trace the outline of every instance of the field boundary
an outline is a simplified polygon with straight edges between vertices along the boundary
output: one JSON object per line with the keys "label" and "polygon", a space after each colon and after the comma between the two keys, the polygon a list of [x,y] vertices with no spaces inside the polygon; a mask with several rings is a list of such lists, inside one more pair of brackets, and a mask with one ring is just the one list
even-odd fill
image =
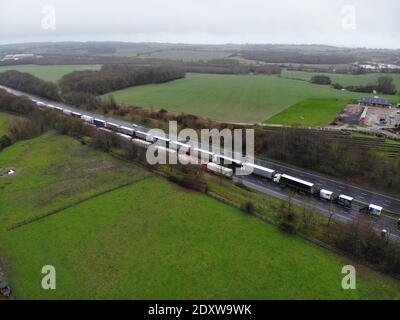
{"label": "field boundary", "polygon": [[6,228],[7,231],[11,231],[21,227],[43,219],[61,212],[73,207],[81,204],[85,202],[106,194],[123,188],[128,186],[154,177],[153,175],[149,175],[142,178],[132,181],[123,184],[101,192],[95,194],[83,199],[77,201],[46,213],[39,215],[33,217],[20,222],[15,223]]}

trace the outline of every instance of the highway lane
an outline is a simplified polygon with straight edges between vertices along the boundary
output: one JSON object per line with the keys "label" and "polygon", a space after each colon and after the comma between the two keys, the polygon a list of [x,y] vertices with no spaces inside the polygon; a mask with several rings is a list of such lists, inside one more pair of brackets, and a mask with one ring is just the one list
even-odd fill
{"label": "highway lane", "polygon": [[[345,209],[340,206],[317,197],[295,193],[293,199],[293,203],[302,207],[305,206],[314,208],[320,213],[328,217],[332,214],[332,217],[337,220],[348,223],[365,214],[359,212],[360,207],[353,205],[351,209]],[[288,188],[284,188],[272,182],[273,181],[259,179],[253,176],[247,177],[235,177],[233,181],[239,181],[250,188],[283,200],[287,199],[288,195],[292,190]],[[397,226],[397,219],[387,216],[382,215],[382,216],[378,218],[370,217],[370,220],[377,232],[381,232],[381,230],[386,229],[391,238],[396,240],[400,240],[400,230]]]}
{"label": "highway lane", "polygon": [[386,210],[398,214],[400,219],[400,199],[379,192],[375,192],[328,177],[323,176],[319,174],[292,167],[276,162],[257,159],[254,161],[261,165],[265,166],[283,173],[285,173],[313,183],[320,189],[327,189],[336,193],[353,197],[356,201],[367,205],[371,203],[382,207]]}
{"label": "highway lane", "polygon": [[[314,173],[291,167],[278,163],[259,159],[255,159],[255,162],[269,168],[315,183],[317,187],[327,189],[338,193],[342,193],[353,197],[358,201],[366,204],[373,203],[381,206],[385,209],[394,212],[400,213],[400,199],[367,190]],[[132,123],[127,122],[86,111],[72,106],[57,102],[52,101],[33,95],[9,88],[0,85],[0,87],[17,96],[25,96],[34,101],[53,105],[86,115],[125,126],[133,126]],[[273,195],[279,198],[286,198],[288,190],[282,189],[277,185],[271,182],[260,179],[253,176],[243,176],[240,179],[251,188]],[[304,204],[310,205],[324,214],[330,214],[328,210],[332,210],[326,202],[316,197],[306,196],[301,197],[297,195],[295,201]],[[359,207],[355,206],[349,211],[338,206],[334,205],[334,217],[344,222],[354,219],[358,214]],[[383,215],[379,220],[379,224],[389,230],[394,230],[393,232],[400,235],[397,228],[395,219]],[[143,126],[137,126],[138,130],[147,131],[150,130]]]}

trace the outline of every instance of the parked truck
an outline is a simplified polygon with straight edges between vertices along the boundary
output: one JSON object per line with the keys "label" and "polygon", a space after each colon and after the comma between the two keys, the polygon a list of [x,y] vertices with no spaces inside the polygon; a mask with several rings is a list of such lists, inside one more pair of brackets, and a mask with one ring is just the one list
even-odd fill
{"label": "parked truck", "polygon": [[276,171],[253,163],[245,162],[243,165],[243,171],[246,172],[250,172],[254,175],[259,176],[270,180],[274,180],[273,179],[276,173]]}
{"label": "parked truck", "polygon": [[368,205],[370,206],[366,206],[360,209],[361,214],[362,213],[366,213],[377,217],[381,216],[383,208],[379,206],[372,204]]}
{"label": "parked truck", "polygon": [[104,127],[106,126],[106,122],[103,120],[95,118],[94,120],[93,118],[93,123],[98,127]]}
{"label": "parked truck", "polygon": [[351,197],[341,194],[335,200],[336,203],[340,205],[345,207],[346,208],[350,208],[352,207],[352,203],[354,199]]}
{"label": "parked truck", "polygon": [[326,200],[330,201],[334,201],[334,197],[335,197],[333,192],[325,189],[321,189],[319,194],[320,198]]}
{"label": "parked truck", "polygon": [[313,183],[308,182],[285,174],[276,174],[273,181],[281,185],[286,187],[287,186],[297,190],[303,192],[310,194],[314,194],[318,192],[318,190]]}
{"label": "parked truck", "polygon": [[232,178],[233,174],[233,170],[229,168],[227,168],[211,162],[210,161],[207,165],[207,169],[212,172],[222,175],[229,178]]}

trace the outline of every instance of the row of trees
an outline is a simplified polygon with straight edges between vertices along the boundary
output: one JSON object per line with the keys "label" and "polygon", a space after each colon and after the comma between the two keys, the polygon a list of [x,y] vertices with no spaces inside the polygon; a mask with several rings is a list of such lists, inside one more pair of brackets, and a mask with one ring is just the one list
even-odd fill
{"label": "row of trees", "polygon": [[28,73],[11,70],[0,73],[0,84],[19,90],[53,100],[59,101],[60,99],[59,90],[56,84],[51,82],[45,81],[32,75]]}
{"label": "row of trees", "polygon": [[252,51],[242,51],[241,53],[244,58],[252,60],[263,61],[269,63],[288,63],[311,64],[346,64],[355,62],[357,60],[356,56],[352,54],[340,53],[321,53],[323,52],[317,53],[304,52],[285,50],[256,50]]}
{"label": "row of trees", "polygon": [[[396,94],[396,87],[393,78],[389,76],[380,76],[377,81],[377,83],[355,86],[349,86],[345,87],[337,83],[333,83],[332,87],[340,90],[344,88],[350,91],[356,92],[371,93],[375,92],[383,94],[390,94],[388,95]],[[331,85],[332,81],[330,77],[326,75],[314,75],[310,80],[311,83],[323,85]]]}
{"label": "row of trees", "polygon": [[346,87],[347,90],[356,92],[371,93],[375,92],[383,94],[387,94],[391,95],[396,94],[397,91],[394,82],[393,78],[389,76],[382,76],[378,78],[377,83],[357,86],[350,86]]}
{"label": "row of trees", "polygon": [[276,208],[277,214],[277,222],[281,229],[291,234],[296,233],[311,235],[317,239],[335,248],[360,261],[366,262],[375,268],[383,272],[395,275],[400,275],[400,245],[395,241],[390,238],[390,234],[383,236],[376,231],[385,227],[378,222],[372,219],[367,215],[361,215],[349,222],[345,223],[332,219],[336,213],[330,208],[331,215],[327,221],[321,220],[318,213],[309,205],[305,204],[300,208],[294,205],[295,192],[289,192],[287,198]]}
{"label": "row of trees", "polygon": [[288,129],[269,131],[258,131],[256,136],[256,153],[264,155],[271,158],[293,164],[303,168],[309,169],[341,178],[358,183],[369,185],[392,192],[400,192],[400,157],[393,159],[386,159],[374,152],[369,150],[360,148],[356,145],[337,142],[315,131],[288,128]]}
{"label": "row of trees", "polygon": [[148,67],[138,67],[130,65],[105,65],[98,71],[87,70],[85,71],[76,71],[63,76],[59,83],[63,93],[74,92],[83,92],[83,93],[99,95],[109,92],[133,86],[156,83],[161,83],[185,77],[185,72],[178,68],[166,66]]}

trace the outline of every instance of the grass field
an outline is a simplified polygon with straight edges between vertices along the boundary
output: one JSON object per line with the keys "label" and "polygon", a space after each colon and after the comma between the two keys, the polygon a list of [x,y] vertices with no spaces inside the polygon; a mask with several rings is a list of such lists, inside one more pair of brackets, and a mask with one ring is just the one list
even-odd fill
{"label": "grass field", "polygon": [[[6,273],[17,297],[21,299],[80,299],[118,298],[137,299],[320,299],[400,299],[400,283],[362,267],[357,267],[357,291],[345,291],[341,290],[341,269],[344,264],[353,263],[295,236],[291,236],[240,211],[200,194],[183,189],[127,163],[115,160],[99,151],[92,150],[67,137],[46,133],[41,137],[15,144],[0,153],[0,167],[13,166],[18,169],[15,176],[0,179],[0,218],[0,255],[6,263]],[[66,204],[129,180],[137,180],[133,184],[91,199],[44,219],[10,231],[4,229],[10,223]],[[52,292],[40,289],[42,265],[54,265],[57,271],[57,289]]]}
{"label": "grass field", "polygon": [[308,98],[359,99],[360,94],[336,90],[326,86],[315,85],[301,81],[280,78],[276,76],[230,75],[188,74],[186,78],[162,84],[140,86],[114,92],[114,96],[119,103],[137,105],[156,108],[164,108],[172,111],[188,113],[207,117],[219,120],[238,122],[255,122],[265,120],[280,112],[288,107]]}
{"label": "grass field", "polygon": [[275,124],[279,124],[315,126],[319,126],[321,127],[329,125],[346,105],[350,101],[339,99],[306,99],[286,109],[280,113],[267,120],[266,123]]}
{"label": "grass field", "polygon": [[0,66],[0,72],[8,70],[16,70],[22,72],[27,72],[45,80],[54,82],[60,79],[64,75],[73,71],[88,70],[97,70],[101,68],[101,65],[18,65],[14,66]]}
{"label": "grass field", "polygon": [[67,137],[54,134],[46,134],[36,139],[20,142],[0,152],[0,169],[11,167],[17,169],[17,175],[4,178],[0,178],[0,228],[46,213],[79,200],[128,182],[136,176],[141,176],[147,174],[134,166],[120,166],[114,158],[89,148],[82,147],[80,143]]}
{"label": "grass field", "polygon": [[318,73],[298,71],[294,71],[282,70],[282,76],[292,78],[298,79],[302,79],[308,81],[310,80],[312,76],[319,74],[326,74],[331,78],[333,82],[339,83],[344,86],[359,85],[365,85],[371,83],[376,83],[378,78],[381,76],[389,76],[393,78],[396,86],[397,90],[400,91],[400,74],[378,74],[380,73],[375,74],[355,75],[340,74],[324,73]]}

